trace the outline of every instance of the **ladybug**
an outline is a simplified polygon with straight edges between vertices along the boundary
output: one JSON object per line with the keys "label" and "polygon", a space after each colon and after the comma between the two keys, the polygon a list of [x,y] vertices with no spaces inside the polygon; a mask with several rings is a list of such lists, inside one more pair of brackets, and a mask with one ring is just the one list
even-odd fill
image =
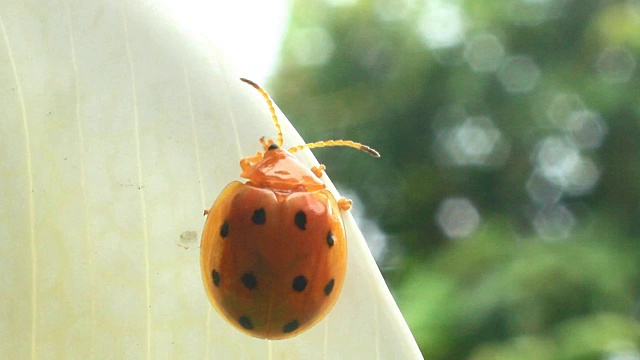
{"label": "ladybug", "polygon": [[211,303],[221,316],[237,329],[254,337],[266,339],[283,339],[292,337],[310,328],[324,317],[335,304],[344,282],[347,262],[346,238],[341,212],[350,209],[352,202],[345,198],[335,199],[321,179],[325,167],[321,165],[307,168],[291,154],[302,149],[330,146],[345,146],[357,148],[379,158],[379,153],[366,145],[344,140],[316,142],[286,149],[282,148],[283,138],[273,104],[265,90],[251,80],[240,79],[257,89],[266,101],[277,131],[277,141],[260,139],[264,151],[240,160],[241,176],[246,182],[234,181],[224,188],[209,210],[205,210],[206,219],[201,240],[201,272],[206,292]]}

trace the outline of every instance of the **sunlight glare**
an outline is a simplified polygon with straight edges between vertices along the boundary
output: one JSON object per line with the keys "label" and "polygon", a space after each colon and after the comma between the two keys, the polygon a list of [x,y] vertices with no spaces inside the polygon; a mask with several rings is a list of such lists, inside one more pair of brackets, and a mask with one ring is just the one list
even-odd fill
{"label": "sunlight glare", "polygon": [[220,50],[237,71],[241,72],[243,76],[263,84],[275,68],[281,40],[289,20],[289,8],[287,0],[277,0],[265,2],[248,0],[226,1],[182,0],[158,0],[158,4],[165,7],[177,23],[187,31],[192,33],[196,36],[200,36]]}

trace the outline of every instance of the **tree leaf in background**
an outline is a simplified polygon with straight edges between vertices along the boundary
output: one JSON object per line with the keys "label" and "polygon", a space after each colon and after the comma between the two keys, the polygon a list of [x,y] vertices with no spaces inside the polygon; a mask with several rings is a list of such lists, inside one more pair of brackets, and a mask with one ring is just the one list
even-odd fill
{"label": "tree leaf in background", "polygon": [[[349,242],[349,266],[344,290],[338,303],[326,319],[306,333],[289,340],[271,342],[248,337],[229,326],[212,309],[204,293],[199,272],[199,235],[203,224],[202,209],[208,208],[221,189],[239,175],[238,159],[260,149],[258,138],[275,134],[264,100],[252,89],[241,82],[219,52],[178,31],[167,15],[148,2],[134,2],[122,7],[99,1],[11,1],[0,4],[0,247],[0,358],[87,358],[334,359],[408,359],[422,357],[377,268],[350,213],[344,216]],[[302,139],[281,113],[286,145],[301,144]],[[308,165],[318,163],[308,150],[299,156]]]}

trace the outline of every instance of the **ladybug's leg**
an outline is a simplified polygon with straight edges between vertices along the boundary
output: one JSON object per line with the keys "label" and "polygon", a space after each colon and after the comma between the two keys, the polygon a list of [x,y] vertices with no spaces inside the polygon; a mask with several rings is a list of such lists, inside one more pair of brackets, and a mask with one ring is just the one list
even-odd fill
{"label": "ladybug's leg", "polygon": [[263,155],[261,152],[257,152],[256,156],[245,157],[240,160],[240,165],[242,170],[245,171],[251,168],[253,164],[257,163],[258,162],[263,159]]}
{"label": "ladybug's leg", "polygon": [[209,216],[207,215],[211,212],[210,211],[209,209],[205,209],[203,212],[203,216]]}
{"label": "ladybug's leg", "polygon": [[343,197],[338,200],[338,205],[341,210],[345,211],[350,209],[352,205],[352,200]]}
{"label": "ladybug's leg", "polygon": [[319,178],[323,177],[322,176],[322,172],[327,168],[322,164],[318,165],[320,166],[315,166],[311,167],[311,171]]}

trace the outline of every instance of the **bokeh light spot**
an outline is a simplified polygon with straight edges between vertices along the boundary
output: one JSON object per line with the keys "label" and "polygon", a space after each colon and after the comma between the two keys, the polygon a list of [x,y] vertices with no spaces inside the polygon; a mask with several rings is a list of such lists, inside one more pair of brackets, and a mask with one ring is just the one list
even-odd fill
{"label": "bokeh light spot", "polygon": [[443,0],[435,0],[427,3],[423,12],[418,21],[418,29],[428,47],[432,49],[446,48],[455,46],[461,43],[464,39],[465,24],[460,6]]}
{"label": "bokeh light spot", "polygon": [[636,349],[633,348],[633,344],[629,344],[623,343],[622,346],[629,347],[626,349],[618,349],[611,351],[602,358],[605,360],[640,360],[640,352]]}
{"label": "bokeh light spot", "polygon": [[600,170],[592,159],[582,154],[574,141],[566,137],[556,136],[549,136],[542,141],[537,150],[536,163],[537,170],[546,180],[562,189],[563,193],[574,196],[584,195],[591,192],[597,183],[600,177]]}
{"label": "bokeh light spot", "polygon": [[560,204],[555,204],[539,209],[532,221],[532,225],[539,236],[546,240],[559,240],[564,239],[570,236],[575,226],[575,219],[573,214],[564,206]]}
{"label": "bokeh light spot", "polygon": [[513,93],[524,93],[533,90],[537,84],[541,73],[538,67],[533,60],[528,56],[519,55],[506,58],[504,62],[497,71],[498,78],[506,91]]}
{"label": "bokeh light spot", "polygon": [[324,28],[318,27],[312,27],[298,30],[292,35],[293,50],[294,48],[293,56],[297,64],[301,66],[316,66],[324,64],[331,59],[335,48],[334,42],[330,34]]}
{"label": "bokeh light spot", "polygon": [[436,215],[436,219],[439,226],[446,236],[450,238],[464,238],[469,236],[476,230],[480,223],[480,215],[478,211],[471,201],[466,198],[446,198],[441,204]]}
{"label": "bokeh light spot", "polygon": [[636,68],[636,59],[626,49],[618,47],[619,48],[608,48],[603,50],[598,57],[596,63],[596,67],[598,72],[604,80],[610,83],[624,83],[630,80]]}
{"label": "bokeh light spot", "polygon": [[600,147],[608,131],[607,125],[598,113],[588,110],[584,110],[580,111],[576,111],[570,114],[567,121],[566,128],[572,136],[576,144],[582,149],[595,149]]}
{"label": "bokeh light spot", "polygon": [[446,162],[458,166],[502,166],[508,157],[510,147],[501,132],[489,117],[468,117],[461,125],[441,131],[439,134],[438,145],[444,152]]}
{"label": "bokeh light spot", "polygon": [[575,169],[580,160],[580,153],[575,143],[564,137],[556,136],[550,136],[542,140],[538,148],[536,160],[538,168],[546,179],[555,184],[564,187],[567,183],[567,178]]}
{"label": "bokeh light spot", "polygon": [[505,55],[504,47],[495,35],[487,33],[480,34],[477,34],[466,40],[464,56],[468,64],[474,71],[481,72],[485,72],[496,71]]}
{"label": "bokeh light spot", "polygon": [[406,18],[411,10],[415,7],[415,0],[377,0],[374,5],[375,10],[378,17],[383,21],[393,21],[402,20]]}
{"label": "bokeh light spot", "polygon": [[525,186],[528,196],[535,202],[541,204],[552,204],[560,200],[562,195],[562,188],[556,184],[552,183],[538,172],[534,172],[529,178]]}
{"label": "bokeh light spot", "polygon": [[574,114],[587,109],[581,97],[574,93],[559,93],[554,95],[549,104],[548,103],[547,114],[552,123],[556,126],[566,127],[565,122]]}
{"label": "bokeh light spot", "polygon": [[592,159],[581,155],[577,164],[573,168],[571,172],[566,175],[565,182],[565,192],[570,195],[577,196],[584,195],[590,193],[598,182],[601,174],[600,170]]}

